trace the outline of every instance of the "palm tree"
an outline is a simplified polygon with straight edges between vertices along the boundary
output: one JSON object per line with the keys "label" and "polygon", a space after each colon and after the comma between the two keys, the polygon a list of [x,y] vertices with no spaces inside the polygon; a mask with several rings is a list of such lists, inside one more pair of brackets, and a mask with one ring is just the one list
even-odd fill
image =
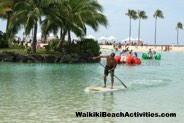
{"label": "palm tree", "polygon": [[[1,10],[0,8],[0,18],[2,19],[7,19],[7,24],[8,25],[10,19],[8,19],[7,18],[7,14],[11,11],[11,9],[7,10],[6,8],[2,8]],[[7,34],[8,34],[7,30],[9,29],[7,28],[8,26],[6,26],[6,34],[5,32],[6,36],[6,38],[3,45],[4,48],[9,48],[9,44],[7,39],[9,36]],[[10,16],[8,17],[10,18]]]}
{"label": "palm tree", "polygon": [[42,5],[47,4],[45,1],[46,0],[25,0],[25,1],[17,3],[15,7],[16,11],[17,11],[16,16],[20,18],[18,19],[21,20],[22,25],[24,25],[25,30],[25,34],[28,35],[31,33],[32,30],[33,34],[32,49],[33,54],[34,53],[36,53],[37,38],[37,34],[38,22],[42,23],[41,22],[42,10]]}
{"label": "palm tree", "polygon": [[58,31],[61,30],[60,35],[60,39],[62,35],[62,31],[61,26],[59,22],[57,23],[56,24],[57,19],[55,18],[53,18],[48,16],[42,21],[41,26],[42,34],[44,37],[48,37],[46,36],[50,34],[48,33],[54,33],[54,35],[57,35]]}
{"label": "palm tree", "polygon": [[[21,28],[20,19],[19,19],[17,15],[16,17],[16,11],[15,7],[19,2],[23,2],[26,0],[7,0],[5,1],[1,1],[0,4],[0,12],[1,16],[0,17],[4,19],[7,19],[6,32],[6,43],[8,48],[9,46],[11,37],[15,35],[19,30]],[[19,6],[20,8],[22,7],[20,6]]]}
{"label": "palm tree", "polygon": [[40,5],[44,4],[43,0],[29,0],[29,4],[27,4],[29,9],[26,10],[28,10],[27,13],[28,11],[27,15],[28,15],[25,19],[26,23],[25,24],[25,32],[26,34],[30,34],[31,30],[33,31],[33,35],[32,48],[32,52],[35,53],[36,53],[37,38],[37,34],[38,22],[42,23],[41,22],[42,8],[42,6]]}
{"label": "palm tree", "polygon": [[157,18],[162,18],[163,19],[164,18],[163,14],[161,10],[157,9],[153,16],[155,19],[155,47],[156,45],[156,38],[157,24]]}
{"label": "palm tree", "polygon": [[138,16],[139,22],[138,35],[138,42],[140,39],[140,31],[141,19],[147,20],[146,19],[148,18],[145,12],[146,11],[138,11]]}
{"label": "palm tree", "polygon": [[[92,0],[67,0],[59,3],[59,2],[52,4],[48,5],[50,6],[45,13],[46,14],[46,18],[49,18],[53,20],[56,25],[57,23],[59,28],[60,27],[62,31],[62,34],[61,39],[57,46],[57,49],[60,49],[64,41],[65,37],[68,31],[68,37],[70,37],[70,32],[73,32],[76,36],[83,37],[85,34],[86,36],[86,27],[87,25],[93,29],[95,31],[97,31],[100,24],[106,27],[108,23],[106,17],[101,13],[103,9],[102,10],[102,6],[96,1]],[[55,17],[54,18],[54,19],[51,18]],[[55,28],[55,27],[56,26],[52,27]]]}
{"label": "palm tree", "polygon": [[[26,35],[30,34],[31,30],[33,30],[33,37],[32,48],[33,52],[36,52],[36,46],[37,40],[36,38],[38,22],[41,22],[41,17],[44,13],[45,18],[46,18],[43,22],[44,27],[46,28],[42,28],[43,32],[47,33],[52,30],[55,34],[58,30],[61,30],[62,36],[58,46],[59,49],[64,41],[65,37],[68,31],[69,38],[70,36],[70,32],[72,32],[78,36],[83,37],[86,35],[86,26],[92,27],[91,28],[95,31],[99,30],[98,29],[99,25],[102,25],[106,27],[108,24],[106,17],[102,14],[102,7],[97,1],[91,0],[82,0],[84,1],[78,0],[62,0],[58,1],[52,0],[6,0],[12,2],[18,1],[16,2],[17,3],[12,5],[15,5],[10,7],[13,7],[15,11],[16,10],[12,19],[10,19],[11,21],[11,30],[15,33],[17,29],[21,27],[21,25],[23,25],[25,29],[25,33]],[[0,2],[0,8],[2,4]],[[7,4],[8,5],[11,3]],[[70,38],[68,39],[71,40]]]}
{"label": "palm tree", "polygon": [[130,21],[129,26],[129,41],[130,43],[131,33],[131,21],[132,19],[135,20],[137,19],[137,12],[134,10],[132,10],[128,9],[128,13],[125,13],[125,16],[126,14],[129,18],[130,19],[129,23]]}
{"label": "palm tree", "polygon": [[5,18],[7,19],[6,32],[7,34],[10,19],[12,12],[12,7],[15,3],[14,2],[16,1],[11,0],[7,0],[5,1],[1,1],[0,4],[0,13],[2,16],[0,17]]}
{"label": "palm tree", "polygon": [[1,16],[0,17],[4,19],[7,19],[6,32],[6,40],[5,45],[7,46],[4,46],[8,48],[9,46],[10,32],[9,34],[8,29],[10,21],[12,14],[13,11],[12,10],[11,6],[13,5],[13,1],[12,0],[8,0],[6,1],[1,1],[0,4],[0,14]]}
{"label": "palm tree", "polygon": [[[59,1],[57,2],[51,2],[43,7],[43,14],[45,15],[45,19],[42,21],[41,25],[42,33],[44,37],[50,33],[54,33],[56,35],[60,29],[60,39],[61,39],[63,32],[63,23],[64,23],[62,19],[62,17],[64,14],[63,10],[64,6],[63,5],[63,1]],[[61,8],[63,9],[60,9]]]}
{"label": "palm tree", "polygon": [[178,41],[179,33],[179,29],[183,30],[183,24],[180,22],[178,22],[176,27],[177,33],[177,45],[179,45]]}

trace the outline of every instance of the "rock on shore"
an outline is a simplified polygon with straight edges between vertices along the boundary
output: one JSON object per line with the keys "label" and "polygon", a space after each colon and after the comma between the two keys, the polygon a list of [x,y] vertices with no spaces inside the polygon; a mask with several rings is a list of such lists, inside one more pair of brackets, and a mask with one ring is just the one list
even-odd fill
{"label": "rock on shore", "polygon": [[3,51],[5,52],[0,53],[0,61],[3,62],[12,62],[29,63],[89,63],[96,62],[91,59],[89,59],[89,54],[81,54],[81,56],[75,55],[66,54],[62,55],[58,54],[46,55],[34,54],[30,54],[26,55],[20,54],[13,52],[9,52]]}

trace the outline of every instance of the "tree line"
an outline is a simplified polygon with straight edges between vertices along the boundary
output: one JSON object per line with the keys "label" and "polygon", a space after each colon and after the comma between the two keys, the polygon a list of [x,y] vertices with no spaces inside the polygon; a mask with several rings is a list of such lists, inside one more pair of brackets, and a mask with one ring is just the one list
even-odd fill
{"label": "tree line", "polygon": [[106,17],[103,13],[103,7],[95,0],[5,0],[0,2],[0,18],[7,20],[6,35],[7,47],[9,47],[11,37],[17,33],[22,27],[24,30],[26,35],[30,35],[30,33],[33,33],[33,37],[32,48],[34,54],[36,52],[37,38],[37,34],[38,24],[40,24],[42,33],[44,38],[51,32],[57,34],[60,30],[60,40],[57,45],[57,49],[61,49],[62,45],[65,40],[65,36],[68,35],[68,43],[71,44],[71,32],[73,32],[76,36],[81,38],[85,36],[87,32],[87,26],[91,27],[95,31],[97,31],[100,24],[107,27],[108,21]]}
{"label": "tree line", "polygon": [[[108,25],[108,21],[106,17],[103,13],[103,7],[95,0],[37,0],[5,0],[0,2],[0,19],[7,19],[6,32],[6,44],[7,48],[11,42],[11,37],[18,33],[19,29],[24,29],[25,35],[29,35],[33,33],[32,49],[34,54],[36,52],[37,38],[37,34],[38,24],[42,25],[41,26],[42,35],[45,39],[49,33],[53,32],[54,34],[58,34],[60,31],[60,40],[57,45],[57,49],[61,49],[62,46],[65,40],[65,36],[68,35],[68,43],[71,44],[71,31],[78,37],[82,38],[86,35],[87,31],[87,26],[91,27],[95,31],[97,31],[100,24],[101,25],[107,27]],[[137,11],[129,9],[126,15],[130,18],[129,27],[129,37],[131,37],[131,23],[132,19],[134,20],[139,19],[138,36],[138,40],[140,40],[141,24],[141,19],[146,20],[148,17],[145,11],[139,10]],[[155,19],[155,28],[154,43],[156,46],[157,30],[157,18],[164,18],[163,14],[161,10],[157,9],[153,15]],[[184,28],[181,22],[178,22],[176,27],[177,33],[177,43],[178,45],[179,30]]]}

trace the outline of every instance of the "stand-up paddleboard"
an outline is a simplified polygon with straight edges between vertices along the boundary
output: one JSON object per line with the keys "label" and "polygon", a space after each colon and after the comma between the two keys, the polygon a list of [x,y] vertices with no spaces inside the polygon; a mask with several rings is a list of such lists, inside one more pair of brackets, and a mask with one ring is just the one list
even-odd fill
{"label": "stand-up paddleboard", "polygon": [[124,86],[114,86],[112,90],[110,86],[109,86],[105,88],[101,87],[89,87],[85,88],[85,92],[105,92],[116,91],[126,89]]}

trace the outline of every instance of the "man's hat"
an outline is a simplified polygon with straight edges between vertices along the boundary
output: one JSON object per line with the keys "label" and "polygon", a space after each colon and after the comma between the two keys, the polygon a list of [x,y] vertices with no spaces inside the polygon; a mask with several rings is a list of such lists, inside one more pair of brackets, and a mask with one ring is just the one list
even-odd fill
{"label": "man's hat", "polygon": [[114,57],[115,55],[115,53],[111,53],[110,56]]}

